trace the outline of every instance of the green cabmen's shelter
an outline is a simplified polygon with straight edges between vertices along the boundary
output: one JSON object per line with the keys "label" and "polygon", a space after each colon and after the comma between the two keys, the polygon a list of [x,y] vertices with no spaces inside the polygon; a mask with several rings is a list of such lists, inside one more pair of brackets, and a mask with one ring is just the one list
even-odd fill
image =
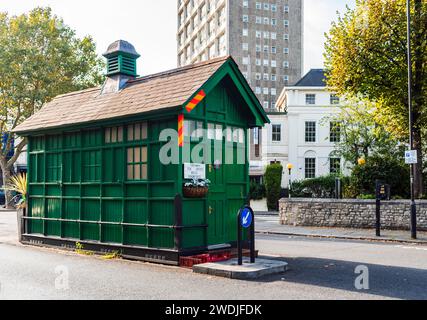
{"label": "green cabmen's shelter", "polygon": [[[136,61],[139,56],[131,44],[121,40],[113,43],[104,55],[108,61],[107,77],[104,86],[58,96],[14,130],[21,136],[28,137],[28,177],[29,181],[28,202],[22,239],[23,244],[43,245],[74,248],[78,241],[86,250],[103,251],[119,251],[123,256],[164,263],[177,264],[180,257],[207,252],[212,249],[235,244],[237,236],[237,212],[245,203],[249,191],[248,128],[262,127],[269,121],[259,102],[231,57],[220,58],[144,77],[137,77]],[[184,185],[194,178],[211,180],[208,195],[187,198],[183,192]],[[238,158],[243,151],[243,160]]]}

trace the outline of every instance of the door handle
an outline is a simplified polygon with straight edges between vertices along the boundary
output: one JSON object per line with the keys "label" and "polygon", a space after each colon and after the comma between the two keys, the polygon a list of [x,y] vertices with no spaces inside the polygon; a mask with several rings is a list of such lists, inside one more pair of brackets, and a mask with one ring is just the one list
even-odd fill
{"label": "door handle", "polygon": [[210,216],[213,212],[213,209],[210,205],[209,207],[209,214]]}

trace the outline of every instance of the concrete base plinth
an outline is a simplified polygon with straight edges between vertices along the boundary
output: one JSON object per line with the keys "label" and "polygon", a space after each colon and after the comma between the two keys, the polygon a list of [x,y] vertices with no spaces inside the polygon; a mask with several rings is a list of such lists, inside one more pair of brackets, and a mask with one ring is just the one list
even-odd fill
{"label": "concrete base plinth", "polygon": [[245,258],[242,266],[238,265],[237,259],[233,259],[228,261],[223,262],[202,264],[193,266],[193,272],[215,276],[241,280],[250,280],[257,279],[264,276],[284,273],[287,269],[288,264],[282,261],[261,259],[257,259],[255,264],[250,264],[249,259]]}

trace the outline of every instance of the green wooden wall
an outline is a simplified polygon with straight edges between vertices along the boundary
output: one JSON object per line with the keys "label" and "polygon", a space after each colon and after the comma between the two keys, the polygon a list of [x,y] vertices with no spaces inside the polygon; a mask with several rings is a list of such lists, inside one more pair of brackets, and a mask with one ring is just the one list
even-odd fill
{"label": "green wooden wall", "polygon": [[[175,222],[174,196],[182,193],[183,175],[183,158],[179,165],[162,165],[159,160],[160,149],[165,143],[158,141],[162,129],[177,129],[177,113],[168,116],[163,113],[156,118],[151,116],[146,122],[142,119],[84,129],[56,132],[29,137],[29,211],[28,233],[81,241],[96,241],[101,243],[131,245],[143,247],[174,249]],[[186,121],[201,122],[206,129],[219,124],[222,128],[243,129],[244,137],[231,143],[224,136],[219,145],[224,150],[228,148],[235,157],[242,149],[246,160],[244,164],[225,164],[225,151],[222,157],[220,168],[207,164],[207,176],[213,182],[207,199],[183,199],[182,222],[183,226],[203,225],[207,224],[209,228],[201,227],[184,228],[182,232],[182,249],[188,249],[236,241],[236,219],[238,210],[245,202],[249,189],[248,140],[246,134],[248,124],[254,122],[245,103],[230,78],[224,78],[218,86],[209,92],[205,100],[189,114],[184,111]],[[187,136],[184,141],[193,148],[201,141]],[[147,131],[135,127],[141,123],[147,123]]]}

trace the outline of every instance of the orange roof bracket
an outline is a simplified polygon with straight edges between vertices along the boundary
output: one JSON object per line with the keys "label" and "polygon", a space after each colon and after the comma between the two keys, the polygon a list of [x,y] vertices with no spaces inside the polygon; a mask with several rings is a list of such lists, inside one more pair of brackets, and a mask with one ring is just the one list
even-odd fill
{"label": "orange roof bracket", "polygon": [[185,107],[188,113],[191,113],[196,107],[199,103],[203,101],[206,96],[206,93],[203,91],[205,90],[201,90]]}

